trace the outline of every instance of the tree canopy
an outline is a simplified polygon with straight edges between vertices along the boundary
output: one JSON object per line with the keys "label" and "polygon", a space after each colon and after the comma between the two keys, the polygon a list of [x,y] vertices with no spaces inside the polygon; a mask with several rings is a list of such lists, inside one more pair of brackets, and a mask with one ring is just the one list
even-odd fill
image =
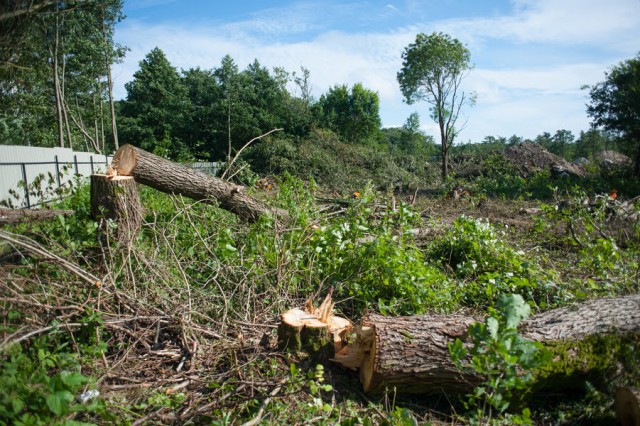
{"label": "tree canopy", "polygon": [[415,42],[406,47],[402,55],[403,61],[402,69],[398,72],[397,77],[406,103],[410,104],[421,101],[427,102],[431,118],[437,123],[439,128],[442,157],[442,176],[446,177],[448,173],[448,155],[449,149],[460,130],[456,125],[463,106],[473,103],[474,97],[464,92],[461,87],[462,80],[472,67],[470,63],[470,52],[459,40],[453,39],[447,34],[433,32],[429,35],[422,33],[417,35]]}
{"label": "tree canopy", "polygon": [[326,94],[321,96],[318,105],[318,117],[321,125],[334,131],[350,143],[355,143],[374,139],[378,133],[381,125],[381,120],[379,114],[379,99],[377,93],[365,88],[361,83],[357,83],[349,89],[347,85],[337,85],[331,88]]}
{"label": "tree canopy", "polygon": [[634,58],[623,61],[605,73],[605,80],[591,87],[586,87],[589,89],[590,103],[587,107],[587,113],[593,120],[593,125],[614,132],[628,140],[635,155],[635,175],[640,177],[640,54]]}

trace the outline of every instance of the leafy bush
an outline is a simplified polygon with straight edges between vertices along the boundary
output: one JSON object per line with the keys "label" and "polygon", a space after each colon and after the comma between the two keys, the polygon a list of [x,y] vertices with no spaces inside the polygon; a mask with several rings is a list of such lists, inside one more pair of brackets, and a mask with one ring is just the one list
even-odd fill
{"label": "leafy bush", "polygon": [[345,143],[340,140],[336,134],[328,130],[314,129],[306,138],[294,141],[290,139],[276,138],[258,144],[246,150],[243,156],[257,174],[278,174],[286,172],[303,179],[313,178],[318,184],[326,187],[339,189],[363,187],[369,180],[377,187],[383,189],[405,189],[409,187],[416,187],[434,174],[424,164],[424,159],[409,157],[401,152],[390,152],[378,146],[369,146]]}
{"label": "leafy bush", "polygon": [[523,252],[514,250],[505,241],[503,236],[487,222],[464,216],[458,218],[443,236],[435,240],[430,246],[427,253],[428,258],[441,264],[444,269],[460,280],[456,293],[463,304],[484,307],[492,305],[501,293],[520,292],[539,305],[546,306],[549,302],[550,296],[555,297],[558,290],[542,270],[527,260]]}
{"label": "leafy bush", "polygon": [[34,346],[25,352],[20,345],[15,344],[5,349],[5,353],[1,356],[0,385],[0,424],[25,425],[36,425],[79,424],[68,420],[71,413],[94,412],[101,409],[102,403],[94,399],[87,405],[78,403],[76,399],[90,380],[80,373],[80,365],[73,355],[66,352],[64,343],[51,352],[47,347],[46,338],[35,342]]}

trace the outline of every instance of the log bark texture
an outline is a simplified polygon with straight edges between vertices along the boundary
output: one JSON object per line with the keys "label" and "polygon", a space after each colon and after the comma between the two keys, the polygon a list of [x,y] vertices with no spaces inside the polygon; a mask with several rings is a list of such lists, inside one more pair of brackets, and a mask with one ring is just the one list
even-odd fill
{"label": "log bark texture", "polygon": [[47,220],[59,216],[69,216],[74,214],[73,210],[42,209],[12,209],[2,208],[0,211],[0,227],[6,224],[18,223],[30,221]]}
{"label": "log bark texture", "polygon": [[115,153],[112,165],[118,175],[133,176],[138,182],[154,188],[165,193],[182,195],[195,200],[218,205],[222,208],[236,214],[243,220],[254,223],[262,215],[268,214],[285,215],[282,211],[272,209],[265,204],[243,193],[244,187],[198,172],[187,167],[162,158],[131,145],[124,145]]}
{"label": "log bark texture", "polygon": [[[142,208],[139,194],[135,180],[126,176],[112,176],[100,174],[93,174],[91,178],[90,201],[92,218],[99,223],[98,233],[101,238],[112,236],[121,243],[127,245],[135,239],[141,229],[142,219]],[[109,227],[109,218],[115,225],[115,230]]]}
{"label": "log bark texture", "polygon": [[[468,326],[475,322],[475,318],[464,316],[427,315],[404,317],[386,317],[372,313],[363,319],[362,326],[373,329],[372,343],[365,347],[349,348],[354,345],[348,345],[333,359],[340,364],[342,355],[351,362],[350,353],[360,350],[364,355],[360,362],[360,376],[365,392],[375,392],[396,387],[398,392],[419,393],[457,393],[471,391],[480,378],[461,374],[451,360],[448,345],[456,339],[466,340]],[[599,299],[535,315],[521,324],[521,335],[544,344],[554,352],[554,363],[558,364],[555,370],[553,365],[541,373],[546,379],[562,380],[552,375],[567,375],[566,380],[576,373],[585,373],[590,369],[611,367],[616,361],[593,362],[589,357],[609,357],[616,348],[596,339],[602,337],[640,335],[640,294],[624,297]]]}

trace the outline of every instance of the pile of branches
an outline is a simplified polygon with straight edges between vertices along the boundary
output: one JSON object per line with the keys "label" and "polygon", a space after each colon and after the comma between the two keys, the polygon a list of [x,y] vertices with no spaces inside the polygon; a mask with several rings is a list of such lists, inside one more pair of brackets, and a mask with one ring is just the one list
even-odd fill
{"label": "pile of branches", "polygon": [[[97,348],[103,348],[97,357],[83,357],[82,374],[96,378],[92,385],[107,400],[124,400],[129,407],[138,406],[154,393],[169,395],[180,393],[185,397],[178,407],[150,405],[150,410],[133,413],[130,408],[110,406],[109,410],[137,424],[176,422],[181,424],[195,418],[211,418],[216,411],[242,413],[238,408],[258,399],[265,405],[272,397],[285,398],[292,396],[281,391],[282,383],[273,376],[265,377],[256,360],[265,357],[275,360],[285,376],[290,364],[276,349],[275,330],[278,318],[260,310],[247,310],[245,317],[228,307],[232,304],[224,292],[204,291],[190,286],[188,282],[176,282],[164,274],[166,269],[146,252],[130,247],[124,251],[102,246],[83,258],[60,256],[65,250],[59,244],[42,236],[30,237],[0,230],[0,240],[11,244],[23,258],[16,264],[0,265],[0,304],[5,312],[24,313],[16,319],[5,319],[0,336],[0,362],[7,347],[17,344],[27,347],[42,335],[70,343],[66,350],[80,353],[89,340]],[[259,421],[265,410],[262,406],[250,423]],[[261,300],[261,295],[245,293],[242,297]],[[211,285],[217,285],[218,271],[213,271]],[[156,229],[159,238],[167,237]],[[241,283],[248,277],[237,276]],[[174,267],[182,267],[177,258]],[[243,412],[251,416],[251,410]]]}

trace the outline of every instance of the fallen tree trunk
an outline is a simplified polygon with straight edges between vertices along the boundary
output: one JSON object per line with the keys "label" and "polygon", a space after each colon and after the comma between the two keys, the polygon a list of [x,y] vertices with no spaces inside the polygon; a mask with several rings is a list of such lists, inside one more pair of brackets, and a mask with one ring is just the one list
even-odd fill
{"label": "fallen tree trunk", "polygon": [[199,172],[187,167],[162,158],[131,145],[123,145],[114,155],[112,166],[119,176],[133,176],[137,182],[147,185],[165,193],[182,195],[195,200],[218,205],[222,208],[236,214],[242,219],[249,222],[255,222],[262,215],[269,214],[282,216],[286,215],[283,211],[272,209],[265,204],[243,193],[245,188]]}
{"label": "fallen tree trunk", "polygon": [[[112,236],[119,242],[126,245],[132,242],[140,232],[142,221],[142,209],[140,197],[135,180],[129,176],[121,176],[98,174],[92,174],[91,179],[90,197],[91,217],[98,222],[98,236],[103,239]],[[115,224],[114,228],[110,227],[110,220]]]}
{"label": "fallen tree trunk", "polygon": [[74,214],[74,210],[44,209],[10,209],[2,208],[0,211],[0,226],[8,224],[19,223],[23,222],[45,220],[60,216],[69,216]]}
{"label": "fallen tree trunk", "polygon": [[[468,326],[475,322],[475,318],[464,316],[427,315],[403,317],[387,317],[371,313],[363,319],[356,342],[346,345],[332,360],[345,366],[359,369],[360,377],[365,392],[378,392],[387,388],[410,393],[459,393],[471,391],[481,378],[468,373],[461,373],[452,362],[447,346],[457,338],[466,343]],[[521,334],[525,337],[542,343],[552,352],[553,362],[536,373],[540,383],[570,385],[573,379],[595,372],[602,373],[616,366],[616,347],[620,346],[620,339],[630,335],[640,335],[640,295],[592,300],[575,306],[562,308],[536,315],[521,323]]]}

